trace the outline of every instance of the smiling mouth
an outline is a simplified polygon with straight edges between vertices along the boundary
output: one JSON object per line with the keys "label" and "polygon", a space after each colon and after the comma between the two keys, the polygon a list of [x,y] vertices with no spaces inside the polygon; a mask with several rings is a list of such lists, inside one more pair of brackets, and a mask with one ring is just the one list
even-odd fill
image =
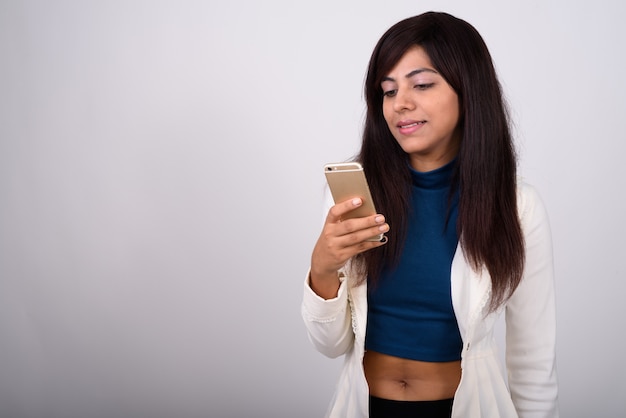
{"label": "smiling mouth", "polygon": [[403,125],[399,125],[399,128],[404,129],[414,127],[420,125],[422,125],[426,123],[426,121],[420,121],[418,122],[414,122],[409,124]]}

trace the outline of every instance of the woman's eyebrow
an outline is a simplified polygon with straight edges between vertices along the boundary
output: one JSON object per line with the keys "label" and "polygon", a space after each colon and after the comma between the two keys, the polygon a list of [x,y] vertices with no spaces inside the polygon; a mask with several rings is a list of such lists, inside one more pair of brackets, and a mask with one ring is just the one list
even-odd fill
{"label": "woman's eyebrow", "polygon": [[[405,78],[410,78],[414,76],[423,72],[430,72],[435,74],[439,73],[433,69],[429,68],[419,68],[412,71],[405,75]],[[394,78],[387,76],[381,80],[381,82],[390,81],[396,81]]]}

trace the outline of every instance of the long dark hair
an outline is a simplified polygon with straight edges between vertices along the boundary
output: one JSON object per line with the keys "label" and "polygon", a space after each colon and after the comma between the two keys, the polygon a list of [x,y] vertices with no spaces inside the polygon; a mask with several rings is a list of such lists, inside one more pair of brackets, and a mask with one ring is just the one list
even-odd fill
{"label": "long dark hair", "polygon": [[383,116],[382,108],[383,94],[381,82],[409,48],[419,45],[423,48],[434,66],[458,95],[460,112],[459,124],[461,139],[453,177],[453,190],[459,190],[457,230],[463,252],[471,266],[477,271],[486,268],[491,276],[492,286],[490,310],[495,310],[507,300],[518,285],[522,277],[525,255],[524,242],[517,211],[516,196],[516,157],[511,135],[507,110],[489,51],[480,34],[469,23],[445,13],[428,12],[401,21],[390,28],[377,43],[370,60],[365,85],[367,112],[361,149],[357,159],[363,164],[378,211],[384,214],[391,228],[386,245],[359,255],[355,261],[355,268],[360,271],[362,281],[366,274],[371,284],[375,285],[384,267],[396,265],[402,251],[407,227],[407,215],[410,208],[411,179],[407,154],[402,150],[390,132]]}

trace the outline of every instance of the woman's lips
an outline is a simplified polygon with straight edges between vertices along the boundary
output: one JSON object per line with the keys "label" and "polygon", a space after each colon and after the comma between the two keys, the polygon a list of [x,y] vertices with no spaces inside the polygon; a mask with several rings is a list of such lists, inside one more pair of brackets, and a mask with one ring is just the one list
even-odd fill
{"label": "woman's lips", "polygon": [[409,135],[420,129],[426,122],[427,121],[401,121],[397,124],[399,132],[403,135]]}

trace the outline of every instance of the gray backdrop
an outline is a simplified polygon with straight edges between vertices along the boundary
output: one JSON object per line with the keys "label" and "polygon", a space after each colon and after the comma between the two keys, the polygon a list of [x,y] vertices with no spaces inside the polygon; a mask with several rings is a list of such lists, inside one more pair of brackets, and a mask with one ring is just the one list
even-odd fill
{"label": "gray backdrop", "polygon": [[448,11],[475,24],[490,47],[513,111],[522,175],[543,194],[553,226],[558,294],[558,346],[562,417],[618,417],[626,412],[624,300],[625,175],[623,114],[626,110],[623,5],[616,1],[573,2],[401,1],[158,1],[0,0],[0,418],[321,417],[330,398],[341,361],[325,359],[308,344],[299,311],[302,284],[322,215],[323,163],[347,159],[357,151],[363,116],[362,85],[370,52],[380,35],[397,20],[432,9]]}

